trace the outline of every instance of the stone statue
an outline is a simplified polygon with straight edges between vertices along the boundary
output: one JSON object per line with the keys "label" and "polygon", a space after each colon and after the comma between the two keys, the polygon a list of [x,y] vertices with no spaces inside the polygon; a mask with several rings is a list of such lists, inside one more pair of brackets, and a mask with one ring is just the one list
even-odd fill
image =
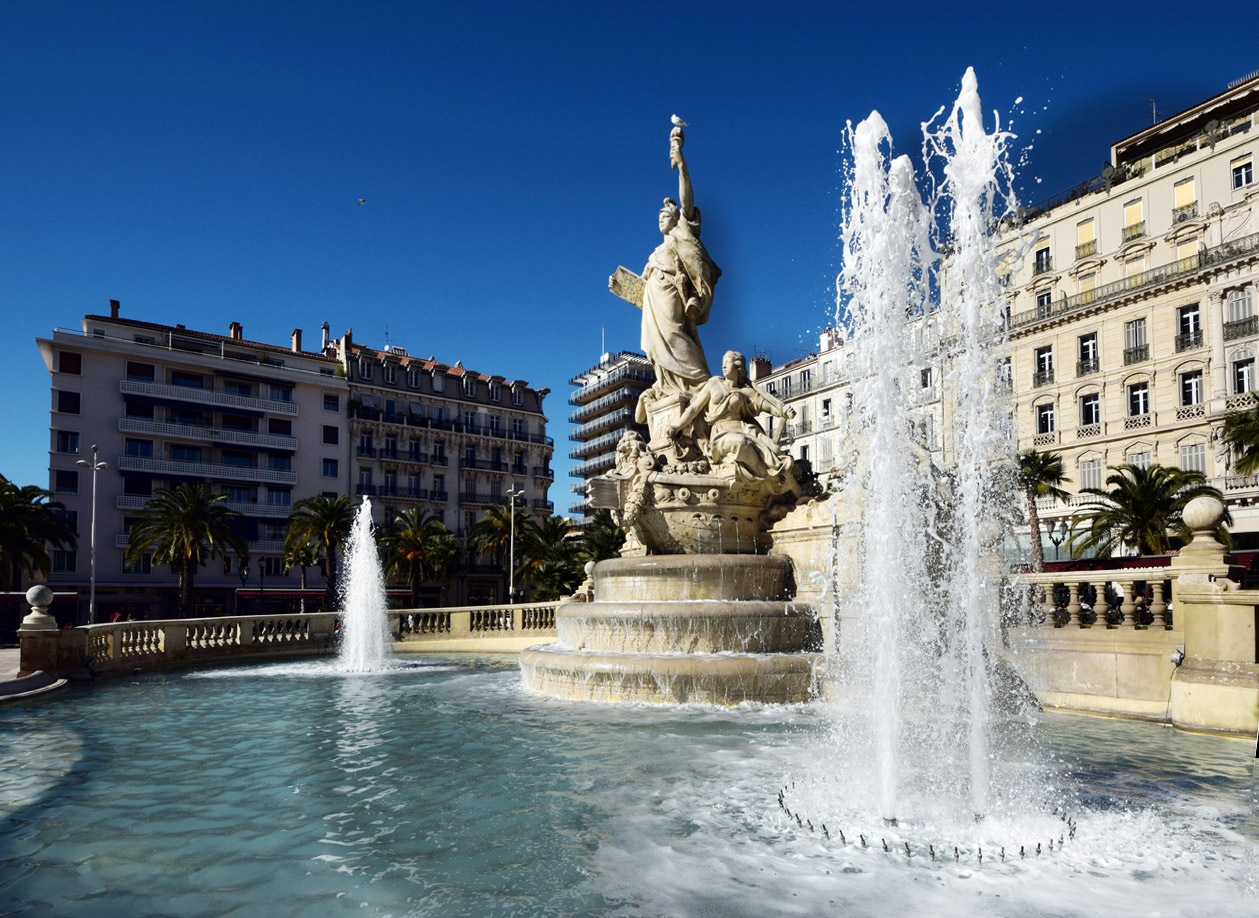
{"label": "stone statue", "polygon": [[695,205],[689,171],[682,150],[685,135],[677,118],[670,134],[670,164],[679,172],[679,202],[667,197],[659,214],[659,227],[664,239],[651,255],[641,277],[621,267],[609,279],[609,290],[642,309],[641,347],[653,366],[657,380],[654,387],[661,393],[696,391],[709,379],[709,369],[696,329],[707,321],[712,303],[714,286],[721,273],[700,241],[701,214]]}

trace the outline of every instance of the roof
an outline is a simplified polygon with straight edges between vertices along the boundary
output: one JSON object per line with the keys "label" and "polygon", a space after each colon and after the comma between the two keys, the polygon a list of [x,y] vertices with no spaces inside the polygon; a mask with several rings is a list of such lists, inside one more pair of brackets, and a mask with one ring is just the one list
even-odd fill
{"label": "roof", "polygon": [[461,361],[451,365],[437,361],[434,357],[422,358],[374,348],[353,342],[350,347],[351,356],[359,357],[368,356],[384,362],[391,359],[396,361],[400,366],[419,369],[429,372],[444,372],[448,375],[458,377],[471,376],[481,381],[505,384],[513,388],[528,388],[528,381],[520,379],[509,380],[504,376],[483,374],[463,367]]}
{"label": "roof", "polygon": [[290,347],[211,333],[188,328],[182,325],[170,325],[139,320],[97,315],[85,315],[84,322],[92,320],[131,327],[172,333],[218,343],[226,343],[286,354],[297,354],[307,358],[335,363],[335,358],[328,357],[320,352],[304,351],[295,351]]}

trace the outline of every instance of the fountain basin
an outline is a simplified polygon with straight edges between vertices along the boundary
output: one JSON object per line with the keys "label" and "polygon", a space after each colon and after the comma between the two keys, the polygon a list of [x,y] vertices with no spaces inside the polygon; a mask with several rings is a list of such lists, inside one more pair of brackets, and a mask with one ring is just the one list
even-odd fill
{"label": "fountain basin", "polygon": [[564,604],[557,610],[556,623],[559,644],[574,650],[613,653],[792,653],[807,649],[820,649],[821,639],[813,610],[807,603],[751,601],[747,602],[700,600],[685,602],[601,602]]}
{"label": "fountain basin", "polygon": [[535,693],[570,699],[607,702],[694,703],[725,705],[755,702],[786,704],[804,702],[813,697],[813,668],[821,655],[807,654],[695,654],[603,653],[571,650],[555,644],[530,647],[521,653],[519,662],[524,686]]}
{"label": "fountain basin", "polygon": [[791,562],[785,557],[762,555],[711,555],[658,555],[618,558],[599,562],[594,569],[595,601],[783,600],[790,597]]}

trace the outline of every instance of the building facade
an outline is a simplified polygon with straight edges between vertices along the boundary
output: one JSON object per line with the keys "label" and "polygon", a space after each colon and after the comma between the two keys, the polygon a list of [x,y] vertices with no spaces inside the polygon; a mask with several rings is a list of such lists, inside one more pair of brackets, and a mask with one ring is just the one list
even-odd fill
{"label": "building facade", "polygon": [[[292,503],[313,493],[345,493],[348,477],[343,433],[348,387],[331,358],[301,349],[301,332],[295,329],[289,348],[246,340],[241,324],[232,322],[226,335],[122,318],[115,300],[108,316],[85,315],[80,330],[59,329],[37,342],[51,377],[49,488],[64,505],[79,534],[77,551],[54,551],[48,583],[56,590],[79,587],[78,621],[86,621],[91,558],[93,471],[77,464],[96,458],[110,467],[97,472],[95,500],[97,619],[106,620],[114,614],[153,618],[176,613],[177,574],[143,559],[129,563],[124,557],[130,527],[155,491],[187,482],[204,483],[240,515],[236,528],[248,540],[251,559],[250,583],[241,584],[239,560],[213,561],[197,572],[198,615],[237,611],[237,592],[244,587],[270,586],[274,591],[296,583],[297,573],[284,573],[283,544]],[[311,571],[311,583],[320,584],[317,571]],[[339,432],[330,444],[328,430]]]}
{"label": "building facade", "polygon": [[547,493],[555,477],[551,465],[553,439],[547,435],[543,401],[550,390],[531,388],[525,381],[475,372],[459,362],[449,365],[430,358],[412,357],[405,348],[394,346],[378,350],[354,342],[349,331],[325,350],[340,362],[349,384],[348,441],[354,495],[373,499],[373,517],[381,523],[407,507],[420,507],[443,521],[462,543],[457,564],[443,582],[427,584],[421,592],[425,605],[463,605],[505,601],[506,592],[503,568],[491,559],[478,557],[467,547],[468,534],[489,505],[509,501],[509,491],[517,494],[517,506],[546,517],[555,509]]}
{"label": "building facade", "polygon": [[569,383],[577,388],[568,398],[574,409],[569,416],[570,424],[578,425],[569,433],[569,440],[579,444],[569,451],[569,459],[581,460],[570,469],[570,476],[576,480],[570,490],[579,497],[570,507],[570,513],[580,521],[592,513],[585,499],[587,480],[610,470],[615,465],[616,447],[625,431],[633,430],[648,438],[647,427],[634,420],[639,396],[655,382],[654,372],[648,359],[638,352],[604,353],[598,364],[572,377]]}
{"label": "building facade", "polygon": [[[1106,172],[1061,196],[1031,208],[1021,234],[1009,233],[1006,258],[1014,416],[1019,448],[1061,453],[1073,493],[1084,487],[1104,487],[1109,468],[1124,463],[1147,466],[1154,463],[1199,471],[1224,492],[1232,510],[1238,547],[1259,546],[1259,482],[1231,474],[1231,458],[1219,439],[1223,421],[1231,412],[1254,405],[1259,328],[1254,305],[1259,263],[1259,237],[1254,216],[1259,187],[1254,181],[1254,159],[1259,153],[1259,78],[1252,78],[1112,145]],[[1044,500],[1041,512],[1056,520],[1068,520],[1085,501],[1075,494],[1065,503]]]}

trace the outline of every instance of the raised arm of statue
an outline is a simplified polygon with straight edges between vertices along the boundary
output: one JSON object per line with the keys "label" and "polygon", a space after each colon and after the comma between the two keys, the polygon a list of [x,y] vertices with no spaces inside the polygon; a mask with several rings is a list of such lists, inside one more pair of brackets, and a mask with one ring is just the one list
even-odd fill
{"label": "raised arm of statue", "polygon": [[694,219],[694,201],[693,190],[686,161],[682,151],[685,138],[681,126],[676,126],[672,129],[670,137],[671,145],[670,159],[671,165],[679,171],[679,200],[680,208],[683,218],[689,221]]}

